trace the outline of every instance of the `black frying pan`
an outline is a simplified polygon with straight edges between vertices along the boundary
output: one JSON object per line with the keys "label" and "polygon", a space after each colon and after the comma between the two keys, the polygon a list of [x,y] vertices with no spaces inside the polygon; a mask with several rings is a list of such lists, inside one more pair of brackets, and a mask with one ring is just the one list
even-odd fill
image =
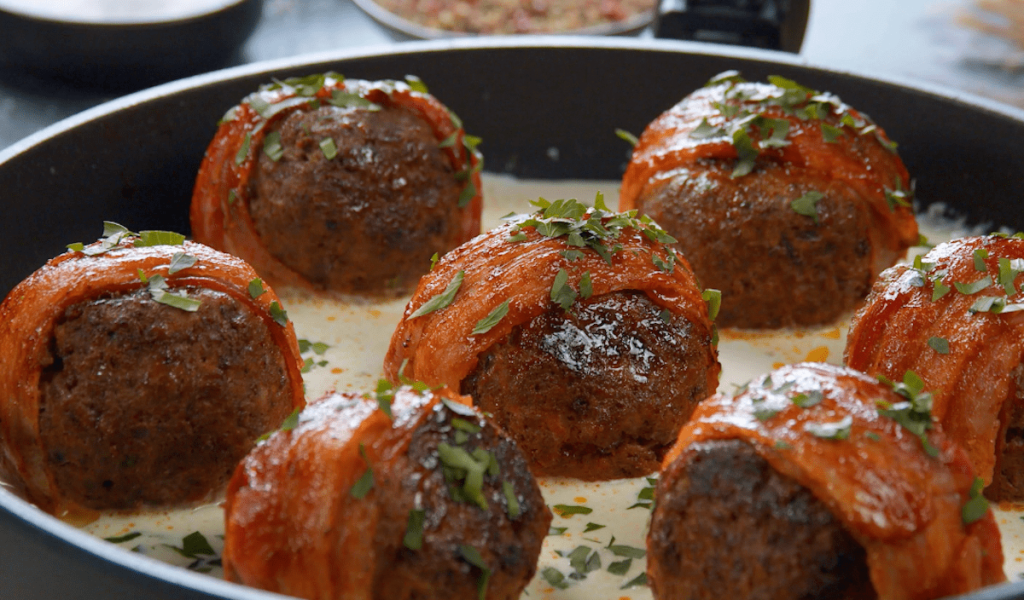
{"label": "black frying pan", "polygon": [[[639,134],[649,121],[718,72],[737,68],[754,81],[774,73],[835,94],[874,117],[900,145],[900,153],[918,184],[917,197],[924,203],[943,202],[973,223],[986,222],[1024,229],[1024,112],[974,98],[803,66],[790,55],[686,43],[590,38],[521,38],[404,44],[379,53],[353,52],[247,66],[173,83],[117,100],[65,121],[0,152],[0,199],[2,203],[0,296],[71,242],[95,238],[102,219],[124,223],[134,229],[188,230],[188,207],[196,171],[222,112],[269,79],[333,70],[359,78],[398,78],[415,73],[428,83],[432,92],[462,117],[470,132],[483,137],[487,170],[527,177],[616,179],[622,175],[629,147],[613,133],[617,127]],[[0,598],[21,600],[80,599],[255,599],[281,597],[237,586],[137,556],[61,523],[0,489]],[[1024,582],[990,589],[970,596],[974,600],[1024,598]]]}

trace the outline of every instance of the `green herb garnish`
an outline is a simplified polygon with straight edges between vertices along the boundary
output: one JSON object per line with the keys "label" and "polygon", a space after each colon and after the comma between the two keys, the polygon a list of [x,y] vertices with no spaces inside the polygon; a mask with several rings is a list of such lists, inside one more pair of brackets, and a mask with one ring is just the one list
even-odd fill
{"label": "green herb garnish", "polygon": [[581,505],[573,505],[557,504],[552,507],[560,516],[564,517],[579,514],[589,514],[593,512],[593,509],[589,507]]}
{"label": "green herb garnish", "polygon": [[631,133],[623,129],[616,128],[615,132],[618,137],[628,143],[633,147],[637,145],[639,141],[638,137]]}
{"label": "green herb garnish", "polygon": [[463,559],[473,566],[478,567],[481,571],[481,575],[478,581],[478,600],[484,600],[486,596],[486,590],[491,573],[490,569],[483,559],[478,549],[469,545],[461,544],[459,547],[459,552]]}
{"label": "green herb garnish", "polygon": [[811,190],[790,203],[792,210],[798,214],[812,218],[817,225],[819,221],[816,205],[824,198],[824,194]]}
{"label": "green herb garnish", "polygon": [[359,443],[359,452],[367,468],[363,474],[352,487],[349,494],[356,499],[361,499],[365,497],[373,487],[374,483],[372,467],[366,454],[364,443]]}
{"label": "green herb garnish", "polygon": [[818,423],[809,423],[805,424],[805,430],[815,436],[820,438],[832,440],[844,440],[848,438],[850,434],[852,422],[852,417],[848,415],[836,422]]}
{"label": "green herb garnish", "polygon": [[976,477],[970,489],[968,501],[963,505],[961,513],[963,524],[968,525],[977,521],[984,517],[989,508],[989,503],[982,493],[984,482],[980,477]]}
{"label": "green herb garnish", "polygon": [[458,291],[463,281],[465,271],[459,270],[443,292],[431,298],[419,307],[409,318],[416,318],[431,313],[446,307],[451,303]]}
{"label": "green herb garnish", "polygon": [[879,414],[893,419],[911,433],[918,437],[925,452],[932,457],[938,457],[939,451],[928,440],[927,433],[933,426],[931,411],[933,402],[932,394],[924,391],[924,382],[915,372],[907,370],[904,375],[902,383],[895,383],[883,377],[879,377],[880,381],[892,388],[895,392],[907,400],[892,404],[883,400],[876,400],[877,409]]}
{"label": "green herb garnish", "polygon": [[940,354],[949,354],[950,349],[948,340],[941,337],[930,337],[927,342],[928,346]]}
{"label": "green herb garnish", "polygon": [[423,539],[425,515],[425,511],[421,509],[411,509],[408,516],[406,530],[403,539],[403,545],[412,550],[421,550],[423,543]]}
{"label": "green herb garnish", "polygon": [[506,299],[505,301],[493,309],[484,318],[477,322],[470,334],[471,335],[479,335],[489,331],[495,326],[508,314],[510,299]]}

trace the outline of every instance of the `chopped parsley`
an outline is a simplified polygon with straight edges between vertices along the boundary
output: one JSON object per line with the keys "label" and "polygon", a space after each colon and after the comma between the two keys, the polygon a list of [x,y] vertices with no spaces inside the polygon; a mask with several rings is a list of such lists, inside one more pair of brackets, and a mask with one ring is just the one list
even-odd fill
{"label": "chopped parsley", "polygon": [[264,286],[262,279],[257,277],[248,282],[248,291],[251,298],[255,299],[268,291]]}
{"label": "chopped parsley", "polygon": [[557,504],[552,507],[559,516],[565,517],[577,514],[581,514],[585,515],[593,512],[593,509],[589,507],[581,505],[575,505]]}
{"label": "chopped parsley", "polygon": [[811,390],[810,392],[797,394],[791,398],[792,402],[797,406],[801,408],[809,408],[821,403],[824,397],[822,392],[818,390]]}
{"label": "chopped parsley", "polygon": [[625,559],[625,560],[614,562],[610,564],[606,569],[608,572],[614,575],[623,576],[628,572],[632,565],[632,559]]}
{"label": "chopped parsley", "polygon": [[937,457],[939,453],[938,449],[931,444],[927,436],[927,431],[933,428],[933,421],[931,412],[933,401],[932,393],[924,391],[924,382],[915,372],[907,370],[901,383],[895,383],[883,377],[879,377],[880,381],[892,388],[894,392],[907,400],[893,404],[883,400],[876,400],[877,409],[879,414],[892,419],[919,438],[925,452],[932,457]]}
{"label": "chopped parsley", "polygon": [[836,422],[818,423],[806,423],[804,429],[808,432],[815,436],[823,439],[836,440],[844,440],[848,438],[850,434],[852,422],[852,416],[848,415]]}
{"label": "chopped parsley", "polygon": [[583,533],[587,533],[601,529],[607,527],[604,525],[591,522],[588,522],[583,532]]}
{"label": "chopped parsley", "polygon": [[264,139],[263,151],[272,161],[277,162],[283,156],[284,150],[281,143],[281,137],[279,132],[274,131],[267,134]]}
{"label": "chopped parsley", "polygon": [[472,546],[464,544],[459,544],[459,552],[462,558],[467,562],[481,570],[481,574],[478,580],[478,600],[485,600],[487,587],[491,573],[491,570],[483,559],[478,549]]}
{"label": "chopped parsley", "polygon": [[702,292],[702,298],[708,305],[709,318],[713,321],[717,318],[721,305],[721,294],[720,290],[708,288]]}
{"label": "chopped parsley", "polygon": [[280,326],[285,327],[288,323],[288,316],[286,312],[276,300],[270,303],[269,312],[272,319]]}
{"label": "chopped parsley", "polygon": [[949,354],[950,350],[948,340],[941,337],[930,337],[927,342],[928,346],[940,354]]}
{"label": "chopped parsley", "polygon": [[361,499],[365,497],[374,486],[373,471],[368,458],[366,454],[364,444],[360,442],[359,447],[359,452],[363,460],[366,465],[366,469],[362,476],[355,483],[350,490],[350,495],[356,499]]}
{"label": "chopped parsley", "polygon": [[326,137],[318,143],[324,157],[328,160],[332,160],[337,156],[338,150],[334,140],[330,137]]}
{"label": "chopped parsley", "polygon": [[623,129],[616,128],[615,133],[620,139],[625,141],[634,147],[640,142],[637,136]]}
{"label": "chopped parsley", "polygon": [[962,507],[961,516],[964,524],[969,525],[983,518],[988,511],[989,507],[989,503],[982,493],[984,482],[980,477],[976,477],[969,491],[969,499]]}
{"label": "chopped parsley", "polygon": [[486,511],[489,507],[483,493],[484,476],[489,473],[495,474],[497,464],[494,455],[479,447],[471,453],[460,447],[441,442],[437,446],[438,455],[444,467],[445,479],[451,484],[463,481],[461,489],[450,485],[449,492],[456,501],[465,501],[474,504]]}
{"label": "chopped parsley", "polygon": [[411,509],[408,516],[406,530],[403,539],[403,545],[412,550],[421,550],[423,543],[423,539],[425,515],[425,511],[421,509]]}
{"label": "chopped parsley", "polygon": [[508,314],[510,299],[506,300],[489,312],[484,318],[477,322],[470,334],[471,335],[479,335],[489,331],[500,322]]}
{"label": "chopped parsley", "polygon": [[518,519],[521,514],[521,507],[515,493],[514,487],[512,483],[508,481],[504,481],[502,484],[503,491],[506,501],[508,517],[513,520]]}
{"label": "chopped parsley", "polygon": [[429,299],[410,315],[410,319],[416,318],[437,311],[450,305],[458,291],[463,281],[465,271],[459,270],[443,292]]}
{"label": "chopped parsley", "polygon": [[164,277],[160,275],[154,275],[147,278],[147,286],[150,294],[154,301],[188,312],[194,312],[198,310],[203,301],[197,299],[188,297],[184,292],[178,293],[171,292],[167,283]]}
{"label": "chopped parsley", "polygon": [[569,583],[565,581],[566,577],[561,571],[549,566],[544,568],[541,572],[541,575],[544,580],[555,589],[565,589],[569,587]]}
{"label": "chopped parsley", "polygon": [[819,223],[819,219],[817,211],[817,203],[821,201],[825,196],[821,193],[813,190],[806,193],[790,203],[790,205],[793,211],[803,216],[812,217],[815,223]]}
{"label": "chopped parsley", "polygon": [[568,311],[574,303],[577,297],[577,293],[572,287],[568,285],[568,272],[564,269],[560,269],[554,279],[550,293],[551,300],[557,304],[564,310]]}
{"label": "chopped parsley", "polygon": [[646,572],[641,573],[636,577],[623,585],[620,589],[627,589],[640,586],[644,586],[648,585],[647,577]]}
{"label": "chopped parsley", "polygon": [[194,266],[198,261],[196,257],[182,252],[178,252],[173,255],[168,270],[168,275],[173,275],[178,272]]}
{"label": "chopped parsley", "polygon": [[[768,117],[766,109],[777,108],[787,116],[806,121],[816,121],[820,126],[822,138],[826,143],[835,143],[839,138],[849,134],[872,135],[888,151],[895,152],[896,144],[886,139],[866,115],[853,112],[834,95],[819,92],[780,76],[769,76],[767,81],[779,89],[767,97],[754,100],[740,84],[747,82],[737,71],[728,71],[711,79],[705,87],[724,86],[724,101],[712,104],[725,120],[720,126],[714,126],[705,118],[691,131],[690,137],[694,139],[724,138],[731,141],[738,158],[732,174],[733,178],[745,176],[751,172],[761,151],[765,149],[780,148],[789,144],[790,120]],[[835,118],[836,122],[825,122],[828,117]]]}

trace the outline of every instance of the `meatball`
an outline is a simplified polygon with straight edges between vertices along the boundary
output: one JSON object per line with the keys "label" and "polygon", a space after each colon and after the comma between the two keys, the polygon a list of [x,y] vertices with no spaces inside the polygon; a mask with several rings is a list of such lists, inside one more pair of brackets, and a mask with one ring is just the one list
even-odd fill
{"label": "meatball", "polygon": [[227,579],[268,590],[311,599],[351,597],[398,599],[466,598],[517,599],[534,574],[541,546],[552,517],[520,451],[504,433],[448,391],[418,391],[411,387],[379,389],[375,395],[332,394],[310,405],[300,416],[296,428],[278,433],[256,448],[239,467],[227,491],[224,566]]}
{"label": "meatball", "polygon": [[1024,306],[1021,286],[1024,282],[1024,239],[995,235],[960,239],[939,245],[912,265],[898,265],[884,272],[851,325],[845,352],[847,366],[896,380],[908,369],[917,373],[930,389],[935,389],[933,412],[949,436],[966,448],[976,470],[987,485],[986,495],[995,500],[1024,501],[1024,395],[1024,323],[1019,312]]}
{"label": "meatball", "polygon": [[304,403],[297,341],[274,293],[242,261],[194,243],[134,247],[151,232],[125,233],[56,258],[16,287],[0,307],[0,430],[3,434],[3,467],[9,476],[22,483],[29,498],[48,511],[132,509],[142,506],[177,506],[203,501],[220,492],[238,463],[261,435],[276,428],[293,410]]}
{"label": "meatball", "polygon": [[771,328],[828,324],[853,310],[868,292],[875,275],[901,258],[919,239],[911,204],[912,186],[904,166],[884,132],[863,115],[831,95],[820,93],[779,77],[771,84],[748,83],[732,72],[716,78],[652,122],[641,137],[623,179],[619,210],[637,209],[657,221],[679,240],[679,247],[704,285],[722,290],[724,300],[718,324],[728,327]]}
{"label": "meatball", "polygon": [[428,268],[432,254],[442,254],[479,233],[481,160],[472,137],[466,135],[459,121],[417,82],[416,90],[402,82],[347,80],[334,73],[268,85],[231,110],[211,144],[198,176],[192,203],[192,228],[197,240],[247,259],[273,283],[298,286],[329,294],[394,295],[408,292]]}
{"label": "meatball", "polygon": [[706,341],[692,334],[693,324],[679,317],[662,320],[661,309],[643,293],[628,289],[578,302],[573,312],[550,310],[517,327],[479,356],[477,366],[463,381],[461,392],[474,398],[474,403],[514,435],[517,443],[531,458],[533,471],[539,475],[569,475],[588,480],[633,477],[656,471],[666,451],[697,404],[712,393],[705,371],[691,367],[706,360]]}
{"label": "meatball", "polygon": [[745,386],[735,396],[717,395],[703,402],[682,430],[661,471],[648,538],[648,576],[655,598],[890,598],[927,599],[963,593],[1004,580],[999,532],[964,451],[941,433],[928,411],[932,397],[910,373],[898,384],[884,384],[855,370],[824,364],[808,363],[781,368]]}
{"label": "meatball", "polygon": [[877,598],[868,575],[865,551],[820,500],[804,487],[776,471],[745,442],[733,439],[694,443],[660,475],[665,482],[657,490],[657,509],[672,518],[658,518],[649,535],[649,552],[658,557],[652,577],[658,598],[744,598],[750,600],[821,599],[840,600]]}
{"label": "meatball", "polygon": [[711,305],[718,306],[715,291],[701,292],[686,262],[670,245],[675,241],[650,220],[563,200],[540,204],[541,210],[532,215],[521,215],[447,254],[421,282],[392,338],[384,370],[395,382],[404,374],[432,385],[447,385],[473,397],[475,404],[489,412],[523,449],[535,473],[599,480],[638,476],[653,471],[697,403],[715,391],[720,373]]}

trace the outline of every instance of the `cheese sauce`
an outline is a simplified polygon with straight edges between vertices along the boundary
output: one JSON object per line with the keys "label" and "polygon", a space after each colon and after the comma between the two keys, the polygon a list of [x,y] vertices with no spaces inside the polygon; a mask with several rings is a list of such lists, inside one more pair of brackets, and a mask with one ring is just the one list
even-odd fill
{"label": "cheese sauce", "polygon": [[[551,478],[540,479],[541,489],[555,516],[541,554],[537,574],[522,597],[532,599],[645,600],[652,596],[645,582],[645,541],[653,477],[597,483]],[[331,390],[360,391],[374,389],[390,339],[408,300],[338,303],[278,289],[299,338],[310,343],[305,349],[307,398],[314,399]],[[219,555],[223,544],[223,510],[214,504],[187,510],[127,515],[108,514],[84,527],[86,531],[153,558],[220,577]],[[757,376],[785,364],[810,360],[841,364],[849,320],[818,329],[764,333],[722,331],[719,348],[723,371],[718,391],[729,392]],[[530,200],[572,198],[591,203],[599,190],[610,207],[617,206],[618,182],[577,181],[573,182],[525,181],[485,173],[483,228],[496,227],[504,214],[531,211]],[[995,510],[1004,545],[1005,571],[1012,582],[1024,574],[1024,508],[1006,504]],[[937,207],[918,218],[921,230],[933,244],[956,237],[981,233],[989,229],[966,230],[963,224],[944,219]],[[571,507],[563,511],[554,508],[557,504]]]}

